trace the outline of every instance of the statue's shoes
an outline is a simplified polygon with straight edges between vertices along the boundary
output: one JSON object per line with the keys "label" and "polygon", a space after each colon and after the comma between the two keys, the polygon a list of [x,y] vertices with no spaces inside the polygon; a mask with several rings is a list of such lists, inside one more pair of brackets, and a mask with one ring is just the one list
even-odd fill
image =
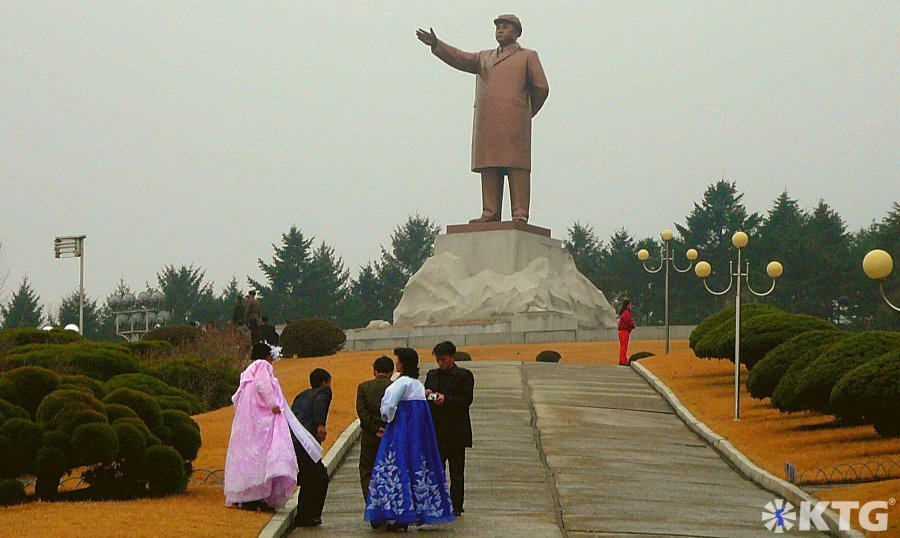
{"label": "statue's shoes", "polygon": [[500,217],[488,216],[483,216],[469,221],[470,224],[475,223],[494,222],[498,222],[501,220]]}

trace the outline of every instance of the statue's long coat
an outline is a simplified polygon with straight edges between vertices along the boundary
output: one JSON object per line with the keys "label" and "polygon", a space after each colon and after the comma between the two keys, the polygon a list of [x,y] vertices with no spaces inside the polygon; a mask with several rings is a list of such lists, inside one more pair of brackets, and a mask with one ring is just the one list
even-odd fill
{"label": "statue's long coat", "polygon": [[537,53],[522,47],[516,43],[508,46],[501,52],[497,49],[472,53],[464,52],[438,40],[432,48],[433,53],[450,66],[476,75],[476,89],[472,146],[472,170],[477,172],[485,168],[496,167],[521,168],[531,170],[531,119],[542,107],[549,93],[549,86]]}

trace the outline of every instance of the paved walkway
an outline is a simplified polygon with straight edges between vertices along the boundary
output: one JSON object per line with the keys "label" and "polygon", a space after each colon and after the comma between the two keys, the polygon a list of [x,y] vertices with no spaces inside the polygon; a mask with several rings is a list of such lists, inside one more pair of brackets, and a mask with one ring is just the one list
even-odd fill
{"label": "paved walkway", "polygon": [[[465,363],[476,379],[475,401],[471,410],[475,445],[467,454],[465,514],[452,524],[409,529],[430,536],[524,536],[535,537],[628,536],[687,536],[734,537],[771,536],[762,523],[762,507],[776,496],[744,479],[676,418],[668,404],[630,367],[484,361]],[[310,535],[353,536],[387,535],[386,531],[375,531],[362,519],[363,501],[358,479],[358,444],[349,454],[332,479],[321,528],[293,530],[291,538]]]}

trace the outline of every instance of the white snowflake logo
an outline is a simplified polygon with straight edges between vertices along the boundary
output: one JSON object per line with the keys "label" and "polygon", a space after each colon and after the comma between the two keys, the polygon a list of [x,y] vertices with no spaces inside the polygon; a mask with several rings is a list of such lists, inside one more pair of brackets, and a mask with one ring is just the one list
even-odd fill
{"label": "white snowflake logo", "polygon": [[796,518],[796,514],[794,511],[794,506],[789,502],[782,499],[776,499],[766,504],[762,513],[762,520],[765,526],[768,530],[779,534],[790,530],[794,525]]}

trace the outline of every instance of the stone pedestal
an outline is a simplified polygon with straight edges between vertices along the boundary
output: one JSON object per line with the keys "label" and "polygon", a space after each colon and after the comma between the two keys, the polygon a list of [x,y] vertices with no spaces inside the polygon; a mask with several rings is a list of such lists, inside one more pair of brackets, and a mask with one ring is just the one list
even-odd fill
{"label": "stone pedestal", "polygon": [[615,325],[617,317],[602,292],[577,270],[571,256],[560,241],[551,238],[547,229],[517,222],[494,222],[466,225],[448,226],[448,233],[436,238],[434,253],[407,283],[401,300],[394,312],[394,325],[434,325],[464,322],[504,321],[511,322],[511,328],[521,332],[607,328]]}

